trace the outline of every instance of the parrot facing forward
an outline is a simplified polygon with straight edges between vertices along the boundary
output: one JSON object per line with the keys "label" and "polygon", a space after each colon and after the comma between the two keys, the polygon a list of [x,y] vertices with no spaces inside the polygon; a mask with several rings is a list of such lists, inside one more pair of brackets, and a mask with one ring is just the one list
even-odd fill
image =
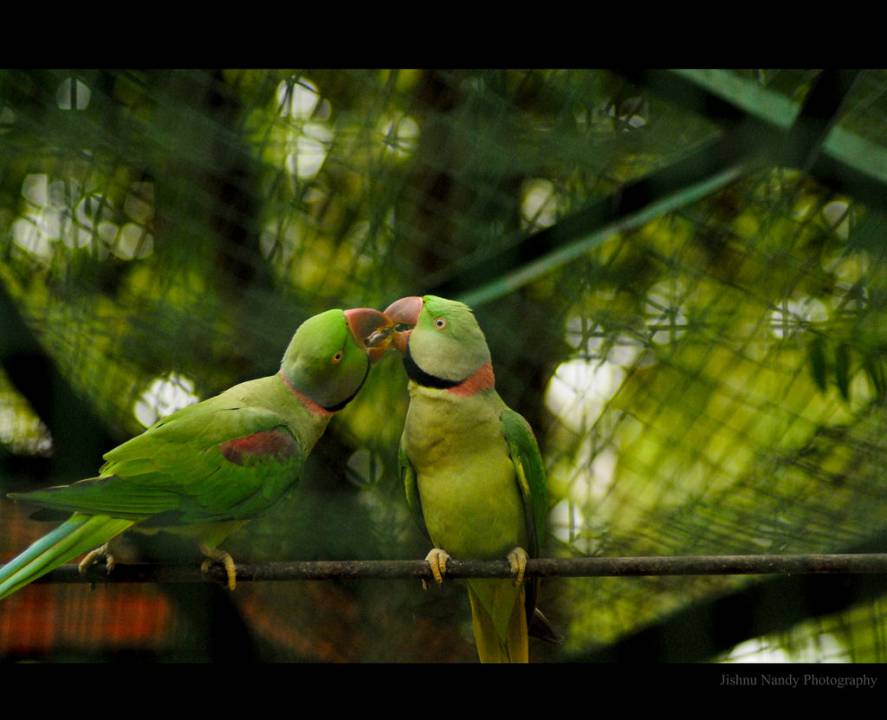
{"label": "parrot facing forward", "polygon": [[362,387],[373,361],[385,351],[368,346],[367,337],[388,322],[380,312],[365,308],[330,310],[311,317],[299,326],[287,348],[278,374],[241,383],[212,398],[181,409],[160,420],[142,433],[106,453],[98,476],[70,484],[27,493],[9,493],[9,497],[56,510],[73,512],[69,519],[0,568],[0,599],[7,596],[67,561],[91,550],[80,565],[82,571],[99,556],[105,556],[109,571],[114,563],[106,543],[129,528],[150,532],[163,530],[195,538],[207,560],[223,562],[231,591],[235,588],[236,568],[232,557],[216,547],[230,534],[259,513],[273,506],[298,481],[305,459],[323,433],[333,414],[347,405]]}
{"label": "parrot facing forward", "polygon": [[544,469],[533,431],[522,416],[509,408],[497,393],[488,345],[471,309],[464,304],[431,295],[401,298],[383,311],[394,330],[390,341],[401,351],[409,382],[410,401],[400,445],[400,468],[407,501],[434,546],[426,558],[436,581],[441,584],[449,556],[477,559],[507,557],[514,575],[513,579],[471,579],[467,581],[475,640],[480,662],[528,662],[528,628],[548,640],[556,637],[536,605],[538,579],[523,580],[527,558],[538,555],[547,513],[547,493]]}

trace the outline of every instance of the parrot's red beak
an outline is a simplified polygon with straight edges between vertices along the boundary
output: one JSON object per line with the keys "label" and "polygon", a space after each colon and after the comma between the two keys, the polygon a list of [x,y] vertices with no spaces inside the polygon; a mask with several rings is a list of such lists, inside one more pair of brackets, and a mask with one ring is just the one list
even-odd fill
{"label": "parrot's red beak", "polygon": [[393,326],[409,326],[406,330],[394,331],[392,342],[401,353],[405,353],[412,329],[416,324],[424,305],[423,299],[418,296],[409,296],[400,299],[389,305],[383,313]]}
{"label": "parrot's red beak", "polygon": [[384,328],[391,328],[393,323],[382,313],[372,308],[352,308],[344,312],[350,331],[360,347],[366,350],[371,362],[375,362],[381,358],[391,341],[378,344],[369,342],[371,336]]}

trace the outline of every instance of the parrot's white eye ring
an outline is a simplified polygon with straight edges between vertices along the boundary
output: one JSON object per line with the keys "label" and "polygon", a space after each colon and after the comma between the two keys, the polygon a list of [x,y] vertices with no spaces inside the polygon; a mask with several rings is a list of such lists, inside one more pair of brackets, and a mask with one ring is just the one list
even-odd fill
{"label": "parrot's white eye ring", "polygon": [[332,356],[331,360],[332,364],[337,364],[341,361],[343,356],[343,352],[342,351],[338,351]]}
{"label": "parrot's white eye ring", "polygon": [[442,330],[443,329],[447,326],[447,321],[443,318],[439,318],[435,320],[435,325],[438,329]]}

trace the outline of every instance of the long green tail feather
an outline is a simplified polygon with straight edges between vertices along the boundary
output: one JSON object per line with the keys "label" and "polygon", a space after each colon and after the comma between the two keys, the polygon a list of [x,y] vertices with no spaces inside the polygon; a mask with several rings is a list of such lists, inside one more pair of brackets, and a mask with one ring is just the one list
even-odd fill
{"label": "long green tail feather", "polygon": [[[524,608],[524,588],[521,589],[517,601],[513,603],[505,623],[497,623],[487,610],[472,585],[477,586],[478,581],[470,581],[468,591],[472,617],[473,633],[480,663],[528,663],[528,637],[526,616]],[[488,587],[494,583],[499,583],[511,590],[511,581],[484,580]]]}
{"label": "long green tail feather", "polygon": [[133,520],[120,519],[102,515],[90,516],[75,513],[66,522],[31,545],[18,556],[0,568],[0,599],[4,598],[71,559],[102,545],[134,524]]}

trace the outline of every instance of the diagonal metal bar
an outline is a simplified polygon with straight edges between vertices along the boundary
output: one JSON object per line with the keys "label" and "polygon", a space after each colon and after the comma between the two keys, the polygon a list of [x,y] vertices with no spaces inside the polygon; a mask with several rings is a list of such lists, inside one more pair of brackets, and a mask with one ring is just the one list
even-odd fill
{"label": "diagonal metal bar", "polygon": [[[616,68],[611,71],[637,87],[644,87],[668,102],[705,117],[725,128],[738,125],[743,122],[753,122],[766,132],[776,124],[786,130],[792,123],[797,109],[787,102],[783,105],[768,103],[756,98],[751,102],[743,97],[738,87],[729,87],[729,81],[732,76],[728,74],[718,76],[718,80],[710,87],[704,84],[702,78],[680,71]],[[721,89],[726,86],[731,88],[725,92]]]}
{"label": "diagonal metal bar", "polygon": [[861,71],[828,69],[820,72],[813,80],[801,105],[782,95],[725,71],[710,70],[656,71],[621,70],[615,71],[635,84],[643,85],[663,99],[705,116],[723,126],[744,126],[752,130],[746,135],[749,141],[766,147],[773,162],[786,164],[808,170],[826,140],[831,135],[842,108]]}
{"label": "diagonal metal bar", "polygon": [[[697,102],[710,103],[722,102],[732,105],[746,117],[755,119],[775,128],[787,130],[793,125],[801,109],[799,102],[756,83],[747,80],[730,71],[709,69],[678,69],[657,71],[662,74],[671,76],[682,83],[686,93],[695,97]],[[651,89],[661,93],[664,86],[651,85]],[[671,94],[670,101],[681,103],[681,98]],[[694,109],[699,111],[698,104]]]}
{"label": "diagonal metal bar", "polygon": [[832,131],[840,116],[841,110],[859,75],[858,69],[849,71],[828,69],[821,72],[814,80],[804,100],[803,105],[792,126],[783,155],[784,161],[805,171],[809,171],[815,162],[825,141]]}
{"label": "diagonal metal bar", "polygon": [[477,306],[508,294],[537,278],[573,260],[617,233],[636,228],[664,214],[678,209],[724,187],[754,167],[754,160],[746,156],[734,138],[724,137],[705,144],[678,162],[624,186],[611,195],[541,231],[527,236],[518,242],[469,267],[462,267],[450,277],[425,290],[430,293],[457,298],[470,305]]}
{"label": "diagonal metal bar", "polygon": [[[800,108],[776,93],[740,84],[744,81],[722,74],[716,77],[741,98],[738,103],[727,93],[718,94],[703,85],[700,75],[665,71],[617,71],[626,78],[720,123],[726,132],[721,138],[711,141],[676,163],[628,184],[616,192],[544,230],[537,232],[469,267],[462,267],[426,291],[456,298],[475,306],[494,300],[567,263],[619,232],[633,229],[661,215],[683,207],[723,187],[749,171],[767,163],[795,165],[818,173],[821,180],[841,191],[860,192],[870,199],[877,195],[868,178],[853,171],[845,173],[846,162],[833,167],[834,137],[841,129],[834,127],[841,107],[858,76],[858,71],[826,71],[818,76]],[[850,145],[857,156],[864,151],[845,138],[838,143],[839,149]]]}
{"label": "diagonal metal bar", "polygon": [[617,71],[639,85],[651,81],[667,96],[677,96],[683,105],[705,105],[699,110],[723,124],[729,133],[703,144],[675,163],[629,183],[550,227],[524,237],[514,244],[468,266],[457,267],[447,277],[428,288],[427,292],[460,299],[470,305],[477,306],[505,295],[578,257],[617,233],[636,228],[663,214],[679,209],[725,186],[758,165],[753,159],[756,154],[762,154],[761,139],[773,137],[767,122],[753,118],[731,103],[712,94],[702,92],[691,82],[660,71],[640,73]]}
{"label": "diagonal metal bar", "polygon": [[[756,555],[641,557],[538,558],[528,560],[526,571],[527,577],[608,577],[629,576],[761,574],[887,574],[887,553],[859,554]],[[342,579],[433,579],[427,563],[422,560],[377,560],[373,561],[303,561],[237,565],[237,578],[239,582]],[[193,583],[211,580],[224,582],[226,577],[222,567],[213,565],[205,575],[197,565],[118,564],[109,576],[101,566],[93,566],[82,576],[75,565],[65,565],[35,582],[66,583],[106,581],[127,582]],[[476,578],[506,578],[512,575],[509,563],[503,560],[451,560],[447,565],[447,576],[453,579]]]}
{"label": "diagonal metal bar", "polygon": [[787,131],[781,151],[775,155],[780,161],[809,172],[822,147],[832,160],[857,170],[874,170],[875,177],[881,174],[871,160],[881,155],[877,147],[852,133],[836,127],[843,105],[860,75],[860,71],[827,69],[822,71],[813,81],[801,106],[788,98],[723,71],[682,71],[651,73],[649,85],[651,90],[671,101],[693,109],[716,121],[721,121],[729,112],[725,107],[735,103],[734,110],[745,113],[744,120],[756,121],[769,132]]}
{"label": "diagonal metal bar", "polygon": [[[871,208],[887,212],[887,149],[835,124],[842,101],[846,99],[860,71],[825,71],[819,81],[809,91],[803,107],[778,93],[756,85],[725,71],[707,70],[672,71],[673,79],[664,82],[660,76],[649,83],[650,89],[665,99],[703,113],[716,120],[723,114],[725,104],[735,103],[746,115],[774,129],[789,129],[803,117],[806,130],[799,129],[799,136],[806,132],[817,141],[808,145],[811,151],[806,158],[789,154],[785,161],[794,161],[798,166],[827,187],[855,198]],[[818,132],[806,121],[817,116],[821,122]],[[826,122],[821,121],[832,113]]]}

